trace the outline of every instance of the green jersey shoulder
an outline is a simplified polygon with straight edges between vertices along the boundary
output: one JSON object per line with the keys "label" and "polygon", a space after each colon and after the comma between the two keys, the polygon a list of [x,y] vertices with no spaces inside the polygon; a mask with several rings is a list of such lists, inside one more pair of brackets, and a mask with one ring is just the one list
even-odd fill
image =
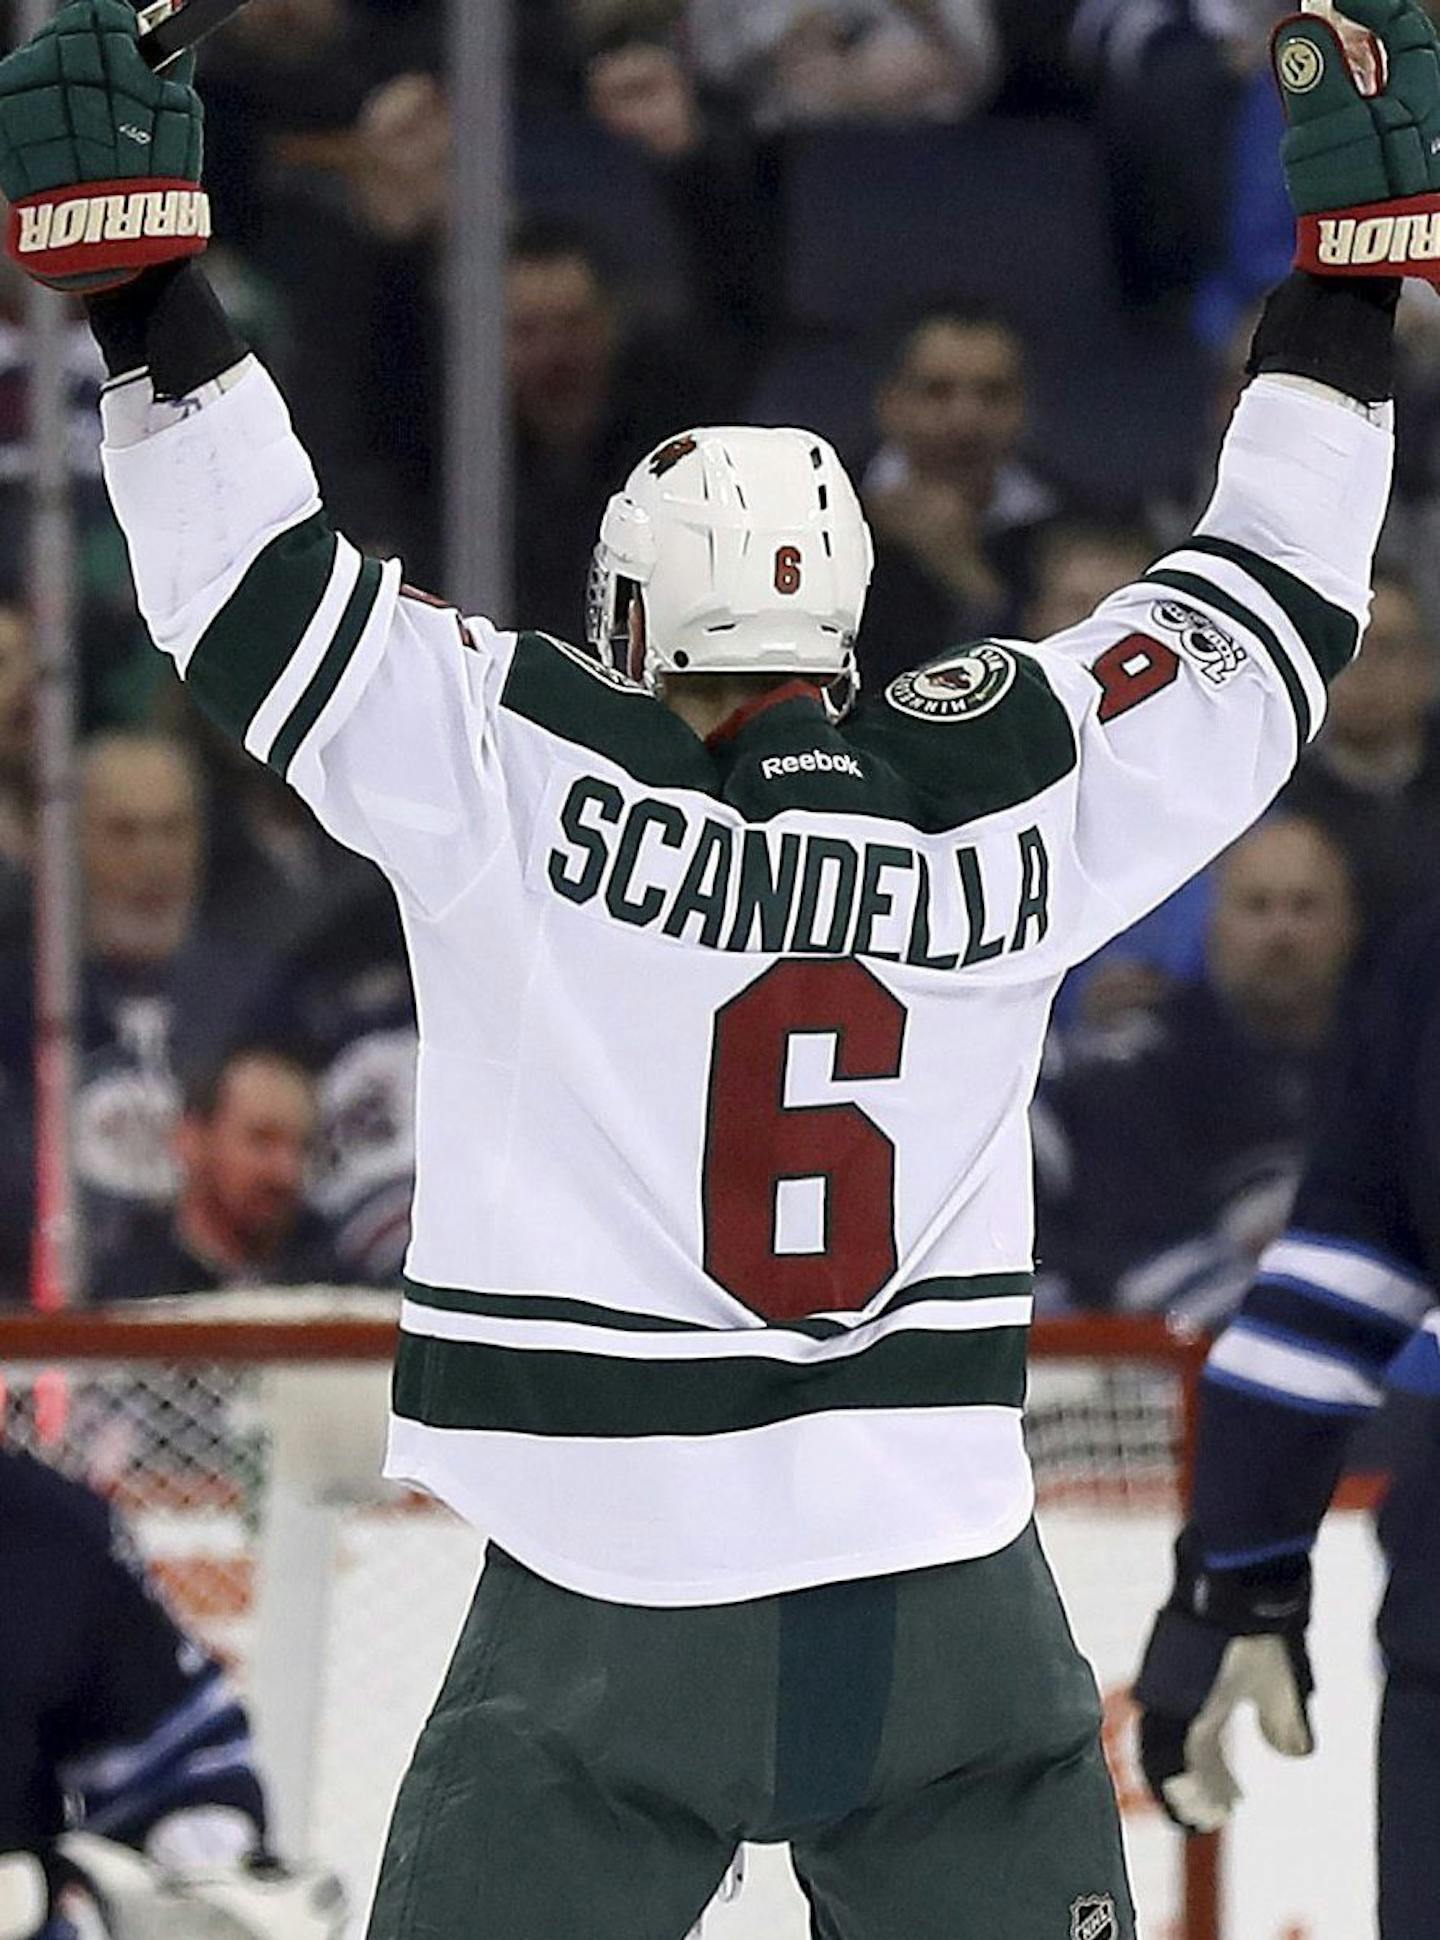
{"label": "green jersey shoulder", "polygon": [[705,742],[649,691],[572,646],[539,634],[520,635],[500,706],[585,752],[602,756],[645,787],[694,791],[725,803],[749,822],[763,823],[792,810],[875,817],[907,824],[921,833],[943,834],[1030,801],[1074,770],[1078,751],[1070,718],[1037,662],[1017,647],[989,641],[959,649],[902,676],[839,723],[832,722],[805,689],[779,693],[731,731]]}

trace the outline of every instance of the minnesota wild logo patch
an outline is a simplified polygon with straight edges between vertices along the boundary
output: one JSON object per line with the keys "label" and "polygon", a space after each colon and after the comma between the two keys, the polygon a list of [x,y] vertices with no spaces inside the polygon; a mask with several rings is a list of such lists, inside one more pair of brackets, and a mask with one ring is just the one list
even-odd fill
{"label": "minnesota wild logo patch", "polygon": [[900,676],[886,689],[885,700],[899,712],[932,722],[951,722],[980,715],[995,707],[1012,688],[1018,672],[1016,658],[1004,648],[988,643],[970,648]]}

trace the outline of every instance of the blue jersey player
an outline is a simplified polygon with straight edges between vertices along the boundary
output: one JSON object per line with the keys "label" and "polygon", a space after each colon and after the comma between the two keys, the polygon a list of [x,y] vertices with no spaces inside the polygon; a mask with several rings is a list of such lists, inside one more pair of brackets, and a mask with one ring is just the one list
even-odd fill
{"label": "blue jersey player", "polygon": [[1205,1374],[1193,1518],[1178,1543],[1176,1587],[1155,1625],[1138,1684],[1144,1764],[1152,1788],[1171,1816],[1192,1831],[1218,1829],[1238,1796],[1223,1757],[1222,1725],[1239,1702],[1254,1702],[1264,1734],[1277,1749],[1299,1757],[1313,1748],[1307,1708],[1312,1682],[1304,1639],[1310,1599],[1310,1551],[1356,1428],[1388,1398],[1393,1483],[1380,1522],[1390,1577],[1378,1625],[1386,1678],[1379,1746],[1380,1915],[1382,1940],[1433,1940],[1440,1931],[1440,1871],[1434,1860],[1435,1801],[1440,1797],[1440,1069],[1440,901],[1400,930],[1359,994],[1333,1096],[1286,1234],[1267,1252],[1240,1312],[1212,1350]]}
{"label": "blue jersey player", "polygon": [[91,1933],[96,1901],[104,1906],[104,1930],[118,1940],[152,1934],[225,1932],[249,1940],[333,1940],[342,1920],[338,1885],[325,1875],[288,1873],[265,1855],[266,1813],[246,1715],[222,1668],[184,1635],[152,1595],[107,1502],[24,1453],[0,1447],[0,1893],[0,1940],[72,1940],[71,1910]]}

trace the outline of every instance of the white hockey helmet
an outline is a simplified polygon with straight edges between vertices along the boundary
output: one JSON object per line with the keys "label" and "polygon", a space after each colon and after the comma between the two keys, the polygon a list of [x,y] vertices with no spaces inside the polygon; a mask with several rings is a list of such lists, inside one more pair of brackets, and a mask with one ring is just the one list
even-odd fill
{"label": "white hockey helmet", "polygon": [[[794,676],[816,681],[836,714],[843,713],[858,686],[854,645],[873,568],[873,542],[856,493],[832,446],[803,430],[726,427],[693,430],[664,444],[639,465],[605,512],[591,578],[588,631],[592,648],[608,663],[653,687],[661,672]],[[639,597],[645,618],[643,655],[631,655],[628,607]]]}

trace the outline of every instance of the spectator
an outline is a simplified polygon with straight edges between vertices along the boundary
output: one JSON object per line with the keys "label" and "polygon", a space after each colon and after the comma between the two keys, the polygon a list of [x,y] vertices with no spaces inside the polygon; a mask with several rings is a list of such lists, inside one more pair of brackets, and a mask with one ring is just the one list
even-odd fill
{"label": "spectator", "polygon": [[[1265,35],[1258,30],[1269,0],[1032,0],[991,0],[1005,78],[999,101],[1006,109],[1081,111],[1094,125],[1106,171],[1116,272],[1125,298],[1135,307],[1151,309],[1183,302],[1224,255],[1237,159],[1235,131],[1244,98],[1243,68],[1264,55]],[[1267,157],[1274,178],[1273,144]]]}
{"label": "spectator", "polygon": [[877,565],[859,646],[863,678],[872,688],[950,644],[1015,630],[1033,589],[1034,557],[1038,534],[1059,509],[1054,495],[1019,455],[1026,419],[1025,361],[1020,337],[1003,319],[983,309],[954,305],[927,311],[905,330],[878,392],[876,413],[882,444],[866,475],[862,492],[876,533]]}
{"label": "spectator", "polygon": [[661,36],[644,38],[630,29],[598,44],[586,67],[586,98],[592,118],[615,138],[644,154],[651,163],[685,259],[682,307],[705,332],[708,360],[718,364],[738,397],[748,387],[782,311],[784,229],[783,168],[777,142],[757,140],[725,101],[704,95],[672,39]]}
{"label": "spectator", "polygon": [[583,589],[604,506],[632,467],[663,440],[690,423],[711,421],[725,414],[671,341],[625,325],[614,288],[585,232],[558,220],[531,217],[520,224],[510,240],[507,277],[507,357],[514,430],[514,603],[537,627],[571,640],[584,637]]}
{"label": "spectator", "polygon": [[582,63],[579,28],[566,0],[528,0],[512,13],[515,70],[519,113],[563,111],[578,106]]}
{"label": "spectator", "polygon": [[208,174],[217,208],[217,230],[281,299],[278,321],[271,319],[298,421],[340,521],[367,549],[402,553],[418,582],[434,584],[441,568],[439,499],[444,431],[441,245],[448,213],[450,114],[444,93],[425,65],[438,52],[436,9],[425,0],[262,0],[206,51]]}
{"label": "spectator", "polygon": [[1153,1014],[1076,1037],[1041,1088],[1041,1258],[1050,1284],[1077,1306],[1170,1312],[1202,1326],[1221,1316],[1244,1291],[1260,1249],[1283,1228],[1311,1117],[1314,1089],[1355,937],[1352,883],[1343,852],[1316,823],[1277,812],[1234,846],[1219,866],[1204,979],[1174,991]]}
{"label": "spectator", "polygon": [[229,741],[194,705],[184,688],[171,686],[165,720],[196,754],[207,800],[224,803],[224,814],[207,817],[202,920],[217,940],[230,938],[283,955],[313,926],[319,911],[380,879],[373,865],[336,844],[278,775]]}
{"label": "spectator", "polygon": [[394,77],[367,98],[357,124],[357,156],[353,183],[364,225],[373,236],[391,244],[407,244],[436,234],[448,219],[452,126],[447,100],[439,83],[431,74],[411,73]]}
{"label": "spectator", "polygon": [[693,153],[703,138],[703,113],[693,78],[675,48],[662,39],[646,39],[628,33],[597,48],[586,69],[587,102],[594,118],[618,138],[634,143],[660,161],[674,161]]}
{"label": "spectator", "polygon": [[315,201],[315,184],[304,179],[306,167],[317,158],[316,137],[333,137],[353,126],[370,84],[362,59],[362,38],[353,31],[342,0],[256,0],[204,49],[202,77],[206,100],[207,178],[216,209],[217,231],[232,246],[252,248],[286,280],[299,264],[283,232],[303,204]]}
{"label": "spectator", "polygon": [[703,75],[742,93],[758,126],[772,128],[821,121],[866,119],[955,119],[974,110],[989,94],[997,77],[997,45],[990,18],[990,0],[829,0],[764,0],[743,8],[730,0],[689,0],[686,31]]}
{"label": "spectator", "polygon": [[[204,819],[196,771],[183,745],[157,733],[112,732],[94,738],[83,753],[80,778],[80,840],[84,933],[77,1031],[79,1064],[73,1122],[77,1173],[85,1193],[94,1244],[104,1250],[127,1208],[167,1202],[175,1184],[169,1140],[179,1102],[175,1071],[214,1052],[227,1039],[265,959],[263,948],[245,945],[236,923],[224,934],[201,914]],[[0,968],[0,1067],[20,1110],[30,1090],[33,1024],[31,952],[22,946]]]}
{"label": "spectator", "polygon": [[[104,373],[84,321],[76,317],[65,326],[62,346],[69,469],[76,544],[76,589],[79,605],[82,715],[87,722],[105,717],[115,681],[131,671],[144,641],[136,620],[122,538],[108,507],[100,474],[97,404]],[[26,319],[27,291],[26,278],[0,253],[0,585],[12,590],[24,584],[31,509],[30,374],[31,349]]]}
{"label": "spectator", "polygon": [[321,900],[313,926],[284,958],[252,1018],[253,1033],[293,1046],[317,1078],[319,1125],[309,1198],[332,1232],[344,1283],[394,1286],[400,1277],[408,1240],[415,1170],[414,1107],[418,1042],[411,985],[394,898],[377,872],[362,880],[352,876],[339,892]]}
{"label": "spectator", "polygon": [[1285,806],[1320,823],[1346,852],[1358,884],[1364,913],[1371,927],[1382,927],[1409,912],[1420,897],[1440,886],[1440,658],[1416,599],[1405,582],[1388,573],[1377,576],[1374,604],[1363,653],[1333,685],[1324,732],[1306,756],[1285,795]]}
{"label": "spectator", "polygon": [[18,604],[0,602],[0,937],[6,944],[14,942],[27,905],[34,836],[33,700],[34,694],[33,642],[28,612]]}
{"label": "spectator", "polygon": [[92,1298],[105,1301],[218,1290],[240,1286],[333,1283],[340,1277],[324,1223],[304,1206],[304,1190],[317,1124],[317,1101],[311,1076],[283,1052],[264,1046],[249,1046],[231,1051],[188,1090],[174,1140],[180,1183],[173,1206],[134,1213],[113,1248],[95,1259]]}
{"label": "spectator", "polygon": [[[445,60],[448,6],[447,0],[346,0],[359,55],[375,81],[380,82],[402,73],[439,72]],[[533,10],[545,13],[545,0],[527,0],[515,12],[522,18]],[[523,42],[523,31],[517,37]]]}
{"label": "spectator", "polygon": [[1142,576],[1159,551],[1153,538],[1142,525],[1065,517],[1042,531],[1035,549],[1034,589],[1023,619],[1022,632],[1026,639],[1043,640],[1086,619],[1111,594]]}

